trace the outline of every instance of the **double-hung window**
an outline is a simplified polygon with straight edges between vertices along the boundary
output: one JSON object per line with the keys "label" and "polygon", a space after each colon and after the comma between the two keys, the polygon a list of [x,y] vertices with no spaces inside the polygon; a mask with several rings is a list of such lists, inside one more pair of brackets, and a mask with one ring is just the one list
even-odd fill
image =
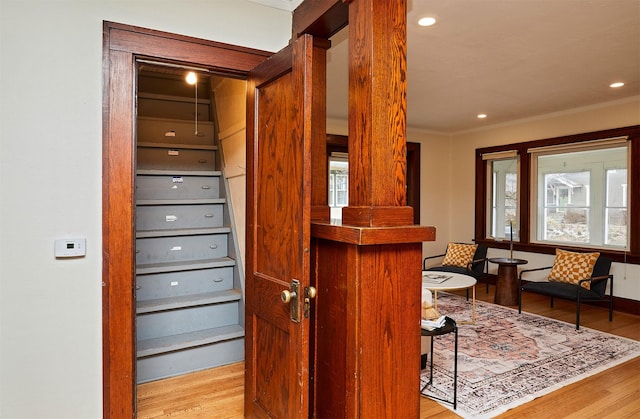
{"label": "double-hung window", "polygon": [[489,237],[496,239],[506,239],[519,240],[519,197],[518,192],[519,160],[516,150],[485,154],[481,157],[486,161],[488,198],[487,203],[487,217],[486,221]]}
{"label": "double-hung window", "polygon": [[627,249],[629,245],[628,176],[628,143],[626,137],[566,145],[534,148],[528,150],[531,155],[532,179],[531,227],[532,241],[536,242],[605,248]]}
{"label": "double-hung window", "polygon": [[640,160],[640,125],[590,133],[476,149],[476,226],[475,239],[492,247],[505,248],[508,241],[513,240],[516,250],[552,253],[558,247],[599,251],[619,260],[640,262]]}

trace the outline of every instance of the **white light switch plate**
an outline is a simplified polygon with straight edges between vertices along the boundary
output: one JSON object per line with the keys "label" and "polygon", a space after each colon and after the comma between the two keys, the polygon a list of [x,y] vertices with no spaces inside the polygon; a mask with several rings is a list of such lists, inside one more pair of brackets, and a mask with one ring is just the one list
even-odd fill
{"label": "white light switch plate", "polygon": [[79,257],[86,255],[86,238],[76,238],[74,239],[56,239],[54,243],[54,253],[56,258],[60,258]]}

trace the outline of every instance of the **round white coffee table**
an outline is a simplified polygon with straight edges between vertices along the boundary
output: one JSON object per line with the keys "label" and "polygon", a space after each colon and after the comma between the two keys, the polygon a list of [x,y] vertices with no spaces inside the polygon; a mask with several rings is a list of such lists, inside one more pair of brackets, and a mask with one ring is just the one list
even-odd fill
{"label": "round white coffee table", "polygon": [[438,291],[462,290],[472,288],[472,316],[470,321],[457,321],[458,324],[475,324],[476,320],[475,299],[475,287],[477,280],[471,276],[457,273],[438,271],[422,271],[422,288],[429,290],[434,292],[434,307],[437,312],[437,295]]}

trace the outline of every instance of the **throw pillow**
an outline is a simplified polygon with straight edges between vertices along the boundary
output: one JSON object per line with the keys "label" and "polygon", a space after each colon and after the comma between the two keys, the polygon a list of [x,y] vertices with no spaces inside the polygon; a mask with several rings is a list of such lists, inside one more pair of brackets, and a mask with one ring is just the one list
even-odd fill
{"label": "throw pillow", "polygon": [[[582,253],[566,251],[561,249],[556,249],[556,254],[554,264],[547,280],[552,281],[570,283],[577,285],[580,280],[591,278],[594,266],[600,254],[599,252],[591,253]],[[590,283],[586,282],[581,285],[586,289],[590,289]]]}
{"label": "throw pillow", "polygon": [[476,244],[471,244],[449,243],[447,249],[442,265],[449,266],[457,266],[466,268],[468,264],[472,261],[478,245]]}

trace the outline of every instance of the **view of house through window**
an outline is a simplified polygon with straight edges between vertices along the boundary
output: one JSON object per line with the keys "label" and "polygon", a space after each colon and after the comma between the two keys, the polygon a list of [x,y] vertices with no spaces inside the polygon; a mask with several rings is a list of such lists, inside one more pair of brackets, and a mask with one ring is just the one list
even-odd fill
{"label": "view of house through window", "polygon": [[617,146],[575,151],[532,153],[533,163],[537,176],[532,186],[537,189],[536,199],[531,202],[536,206],[534,221],[535,239],[540,242],[579,244],[603,247],[618,247],[625,248],[629,246],[627,195],[628,176],[627,167],[627,146]]}
{"label": "view of house through window", "polygon": [[342,208],[348,205],[348,155],[345,153],[339,153],[333,152],[329,158],[329,195],[328,199],[331,213],[331,219],[342,219]]}
{"label": "view of house through window", "polygon": [[640,159],[640,125],[567,136],[500,145],[476,149],[476,178],[475,239],[497,248],[505,248],[505,241],[509,241],[512,234],[516,250],[551,253],[559,247],[568,249],[579,248],[597,251],[616,260],[627,260],[628,255],[635,261],[640,260],[640,247],[638,239],[640,220],[640,211],[632,207],[636,203],[632,198],[638,195],[640,182],[634,182],[640,169],[634,166]]}

